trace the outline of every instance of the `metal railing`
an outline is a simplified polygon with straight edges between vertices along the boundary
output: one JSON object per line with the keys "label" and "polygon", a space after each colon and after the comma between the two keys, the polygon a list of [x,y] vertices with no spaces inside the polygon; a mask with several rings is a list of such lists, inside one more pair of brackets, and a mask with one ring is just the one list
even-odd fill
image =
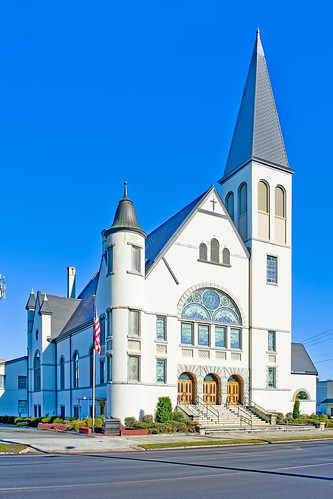
{"label": "metal railing", "polygon": [[245,423],[251,427],[251,431],[252,431],[253,425],[253,419],[252,414],[249,414],[243,405],[239,404],[230,404],[230,401],[228,397],[225,404],[225,406],[232,413],[237,415],[240,421],[240,427],[242,427],[242,423]]}
{"label": "metal railing", "polygon": [[270,424],[271,420],[271,413],[252,401],[245,398],[244,401],[244,405],[245,405],[253,412],[258,416],[263,419]]}
{"label": "metal railing", "polygon": [[203,399],[197,395],[195,404],[183,404],[182,397],[178,397],[177,404],[182,406],[182,410],[186,411],[187,409],[194,417],[204,417],[213,421],[220,422],[220,414],[218,410],[213,406],[205,403]]}

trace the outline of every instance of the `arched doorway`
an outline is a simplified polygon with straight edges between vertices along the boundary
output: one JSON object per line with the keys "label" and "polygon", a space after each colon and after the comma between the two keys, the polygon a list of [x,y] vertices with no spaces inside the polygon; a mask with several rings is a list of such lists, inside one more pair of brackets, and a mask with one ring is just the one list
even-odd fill
{"label": "arched doorway", "polygon": [[204,404],[215,405],[217,404],[218,396],[218,383],[216,378],[217,377],[212,374],[208,374],[204,379],[203,386],[203,400]]}
{"label": "arched doorway", "polygon": [[194,387],[193,378],[191,374],[186,372],[180,375],[178,379],[178,404],[186,404],[184,405],[192,404],[194,403],[193,388]]}
{"label": "arched doorway", "polygon": [[240,382],[236,376],[230,376],[227,382],[227,403],[232,405],[236,405],[240,403],[241,401],[240,386]]}

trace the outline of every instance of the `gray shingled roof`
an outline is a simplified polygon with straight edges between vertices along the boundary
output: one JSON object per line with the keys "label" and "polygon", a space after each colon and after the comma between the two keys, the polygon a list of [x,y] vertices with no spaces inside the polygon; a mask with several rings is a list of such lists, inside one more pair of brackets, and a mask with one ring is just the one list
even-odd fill
{"label": "gray shingled roof", "polygon": [[91,294],[96,294],[96,291],[99,278],[99,271],[97,271],[89,282],[79,295],[78,298],[79,299],[83,299]]}
{"label": "gray shingled roof", "polygon": [[224,174],[226,176],[238,167],[251,159],[256,159],[265,163],[282,167],[289,168],[288,161],[277,111],[268,71],[263,49],[258,31],[255,45],[251,61],[244,91],[232,141]]}
{"label": "gray shingled roof", "polygon": [[205,196],[213,187],[210,188],[180,211],[161,225],[148,235],[145,246],[146,264],[146,273],[154,263],[156,259],[162,252],[172,237],[181,226],[197,207]]}
{"label": "gray shingled roof", "polygon": [[81,300],[80,301],[79,305],[76,309],[63,329],[57,338],[57,341],[61,340],[63,337],[67,336],[68,332],[80,327],[83,325],[93,321],[94,309],[93,311],[94,299],[94,295],[90,293],[90,295]]}
{"label": "gray shingled roof", "polygon": [[303,344],[299,343],[291,343],[291,374],[304,374],[317,375],[318,373],[312,361]]}
{"label": "gray shingled roof", "polygon": [[[52,314],[51,318],[52,324],[51,338],[53,339],[57,337],[61,332],[78,306],[80,304],[81,300],[62,297],[51,295],[47,295],[48,300],[48,304]],[[37,295],[39,304],[42,304],[44,296],[39,290]]]}
{"label": "gray shingled roof", "polygon": [[33,310],[35,309],[36,299],[32,289],[28,301],[26,305],[26,310]]}

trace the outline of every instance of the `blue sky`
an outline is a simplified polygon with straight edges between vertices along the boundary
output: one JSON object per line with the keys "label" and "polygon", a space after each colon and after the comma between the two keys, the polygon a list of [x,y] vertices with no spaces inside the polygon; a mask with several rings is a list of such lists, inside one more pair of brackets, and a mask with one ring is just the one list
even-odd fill
{"label": "blue sky", "polygon": [[[329,187],[332,181],[332,47],[331,30],[332,8],[328,2],[237,2],[205,1],[148,1],[50,2],[14,0],[1,5],[0,22],[1,108],[0,131],[0,271],[7,279],[7,299],[0,303],[0,359],[26,354],[26,303],[31,288],[52,294],[66,295],[66,266],[77,266],[79,291],[98,269],[101,249],[100,232],[111,224],[126,179],[143,229],[148,233],[222,177],[258,26],[260,30],[290,164],[295,171],[293,201],[293,341],[304,341],[333,327],[333,293],[331,200]],[[333,376],[333,332],[316,340],[331,338],[308,348],[323,380]]]}

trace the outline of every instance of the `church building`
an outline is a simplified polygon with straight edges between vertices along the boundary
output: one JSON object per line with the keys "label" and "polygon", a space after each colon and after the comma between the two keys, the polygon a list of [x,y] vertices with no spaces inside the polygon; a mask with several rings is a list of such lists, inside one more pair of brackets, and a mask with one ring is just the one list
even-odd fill
{"label": "church building", "polygon": [[291,412],[297,395],[302,391],[301,412],[310,414],[316,411],[316,370],[303,345],[291,342],[292,179],[293,171],[289,165],[263,49],[258,32],[227,162],[218,190],[212,186],[149,234],[145,233],[130,197],[135,197],[134,187],[125,185],[124,194],[117,207],[112,225],[102,231],[101,254],[98,271],[77,298],[75,291],[76,268],[68,266],[68,289],[67,298],[32,291],[27,304],[28,381],[27,386],[27,409],[29,416],[54,415],[84,417],[92,413],[93,318],[95,302],[100,324],[101,355],[96,355],[96,412],[122,419],[130,415],[139,419],[145,414],[154,414],[159,396],[170,396],[174,409],[179,408],[191,416],[192,407],[237,405],[259,408],[265,413]]}

